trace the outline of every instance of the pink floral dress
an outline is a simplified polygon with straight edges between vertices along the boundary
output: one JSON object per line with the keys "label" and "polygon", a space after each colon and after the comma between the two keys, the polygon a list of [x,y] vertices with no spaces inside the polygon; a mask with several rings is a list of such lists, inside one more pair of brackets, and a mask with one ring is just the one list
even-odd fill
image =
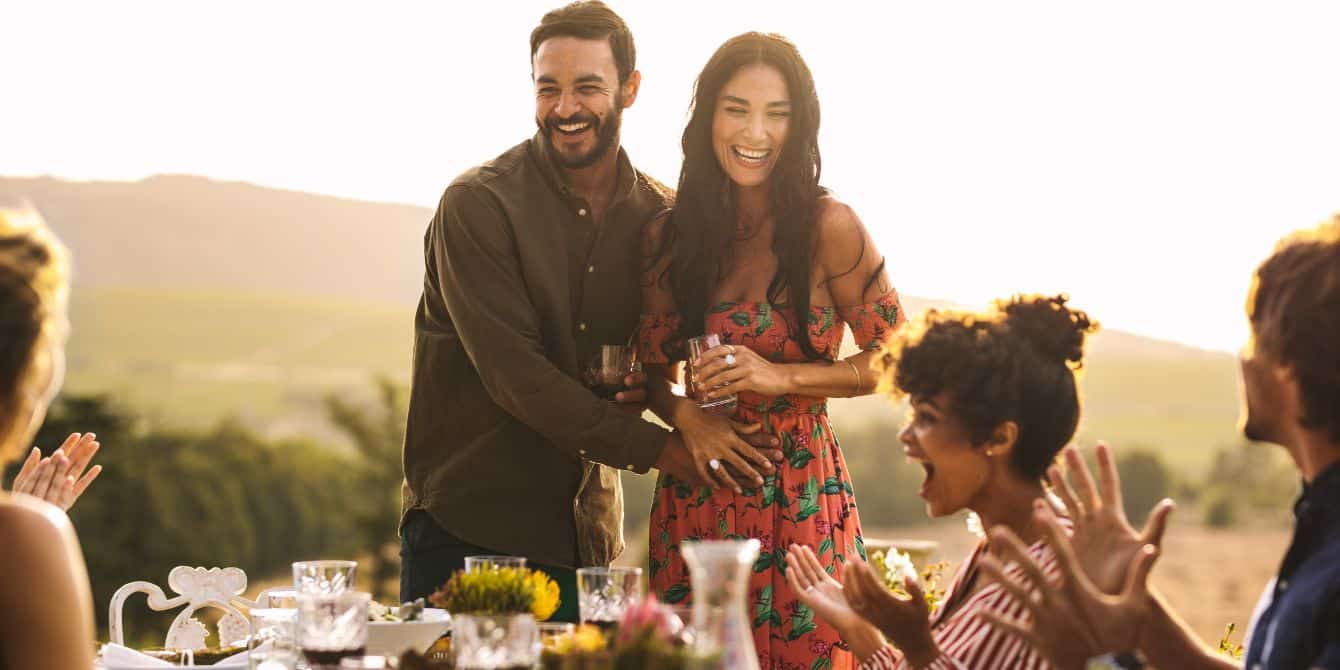
{"label": "pink floral dress", "polygon": [[[747,489],[739,496],[726,489],[694,488],[663,473],[659,478],[649,526],[650,589],[665,602],[685,604],[692,599],[688,571],[679,549],[682,541],[700,539],[759,539],[762,548],[751,575],[749,607],[761,669],[798,670],[850,669],[855,663],[834,629],[816,618],[813,611],[799,602],[784,580],[785,554],[791,543],[809,544],[830,573],[840,573],[842,563],[866,559],[853,491],[842,454],[826,411],[826,398],[791,395],[769,397],[747,392],[739,394],[735,420],[763,424],[765,430],[779,437],[786,461],[758,489]],[[786,363],[807,361],[791,333],[797,331],[793,313],[760,302],[722,303],[711,309],[706,320],[706,331],[720,333],[723,343],[749,347],[770,361]],[[897,294],[892,291],[871,303],[847,308],[813,307],[807,316],[808,333],[818,352],[835,361],[845,328],[850,325],[858,347],[876,349],[905,318]],[[672,313],[643,315],[638,336],[638,358],[648,364],[665,364],[684,358],[677,336],[678,316]]]}

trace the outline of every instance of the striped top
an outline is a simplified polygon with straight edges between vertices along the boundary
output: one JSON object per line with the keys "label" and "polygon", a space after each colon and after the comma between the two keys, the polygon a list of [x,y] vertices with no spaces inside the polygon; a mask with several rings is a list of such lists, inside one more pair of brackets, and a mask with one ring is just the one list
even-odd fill
{"label": "striped top", "polygon": [[[987,549],[984,541],[978,544],[968,560],[958,570],[940,609],[931,618],[932,636],[942,653],[926,670],[992,670],[1004,668],[1028,670],[1050,670],[1052,666],[1023,641],[989,625],[979,616],[982,611],[993,611],[1012,619],[1025,618],[1025,608],[994,582],[987,582],[965,601],[956,603],[959,591],[967,588],[976,570],[978,560]],[[911,666],[891,644],[862,662],[861,670],[907,670]],[[1028,552],[1049,578],[1058,575],[1054,554],[1046,542],[1040,540],[1029,547]],[[1023,571],[1012,563],[1007,563],[1006,573],[1013,577],[1020,577]],[[947,618],[944,613],[950,604],[954,604],[954,610]],[[1062,524],[1070,531],[1069,521],[1063,519]]]}

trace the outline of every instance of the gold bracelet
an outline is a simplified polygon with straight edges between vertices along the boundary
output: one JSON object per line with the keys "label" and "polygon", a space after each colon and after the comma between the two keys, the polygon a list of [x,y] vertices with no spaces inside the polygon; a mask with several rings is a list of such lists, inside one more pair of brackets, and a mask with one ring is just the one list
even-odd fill
{"label": "gold bracelet", "polygon": [[856,365],[849,359],[843,359],[852,369],[856,379],[855,391],[855,395],[859,395],[861,393],[863,384],[860,372]]}

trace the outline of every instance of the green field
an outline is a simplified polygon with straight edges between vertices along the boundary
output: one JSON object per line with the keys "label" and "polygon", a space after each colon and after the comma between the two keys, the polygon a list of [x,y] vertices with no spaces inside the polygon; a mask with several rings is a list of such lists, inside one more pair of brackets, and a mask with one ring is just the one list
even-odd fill
{"label": "green field", "polygon": [[[386,374],[403,382],[408,380],[414,304],[398,306],[230,292],[105,289],[75,291],[71,308],[72,330],[66,390],[73,392],[107,392],[161,426],[207,427],[225,416],[235,416],[267,436],[310,435],[333,437],[324,422],[320,399],[330,392],[355,392],[369,388],[373,375]],[[1100,334],[1094,341],[1082,381],[1086,403],[1080,441],[1105,439],[1119,446],[1147,446],[1159,450],[1177,471],[1189,474],[1202,472],[1214,448],[1236,442],[1236,368],[1232,357],[1119,333]],[[831,412],[846,450],[898,449],[893,428],[903,412],[880,397],[833,401]],[[908,299],[909,311],[922,309],[926,302]]]}

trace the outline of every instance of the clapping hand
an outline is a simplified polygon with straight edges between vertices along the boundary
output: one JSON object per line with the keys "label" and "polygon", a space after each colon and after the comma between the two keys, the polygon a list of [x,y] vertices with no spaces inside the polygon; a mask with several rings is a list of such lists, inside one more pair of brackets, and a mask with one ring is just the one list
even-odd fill
{"label": "clapping hand", "polygon": [[28,494],[56,505],[67,512],[102,471],[102,465],[96,465],[84,472],[100,447],[93,433],[80,434],[74,433],[49,457],[43,458],[39,449],[34,447],[15,478],[13,488],[14,492]]}
{"label": "clapping hand", "polygon": [[854,561],[844,568],[844,593],[853,610],[871,623],[892,641],[915,667],[930,665],[941,653],[932,636],[929,621],[930,609],[920,585],[914,576],[907,576],[904,581],[904,587],[910,597],[905,599],[896,595],[888,589],[866,562]]}
{"label": "clapping hand", "polygon": [[1105,443],[1100,442],[1095,450],[1100,473],[1100,484],[1096,486],[1088,467],[1077,449],[1068,446],[1064,451],[1068,471],[1078,488],[1072,487],[1056,465],[1047,470],[1051,485],[1064,504],[1064,511],[1073,523],[1073,531],[1069,543],[1084,573],[1101,592],[1109,594],[1117,594],[1126,582],[1127,571],[1137,553],[1146,545],[1160,547],[1169,516],[1174,506],[1171,500],[1162,500],[1150,514],[1143,529],[1137,533],[1126,517],[1122,497],[1120,481],[1111,450]]}
{"label": "clapping hand", "polygon": [[1151,611],[1151,601],[1147,588],[1147,578],[1159,551],[1154,545],[1142,545],[1123,569],[1126,575],[1124,586],[1117,595],[1102,592],[1084,572],[1064,529],[1050,506],[1040,500],[1035,503],[1035,520],[1044,530],[1047,542],[1055,553],[1059,574],[1056,580],[1050,580],[1029,554],[1022,541],[1008,528],[998,526],[990,531],[990,542],[999,547],[1003,557],[1017,565],[1022,575],[1018,578],[1009,574],[1000,559],[987,554],[980,559],[979,566],[985,576],[995,581],[1027,609],[1031,619],[1008,619],[1000,613],[985,611],[981,615],[988,623],[1022,639],[1059,668],[1083,667],[1086,660],[1105,653],[1128,651],[1138,648],[1142,628]]}

